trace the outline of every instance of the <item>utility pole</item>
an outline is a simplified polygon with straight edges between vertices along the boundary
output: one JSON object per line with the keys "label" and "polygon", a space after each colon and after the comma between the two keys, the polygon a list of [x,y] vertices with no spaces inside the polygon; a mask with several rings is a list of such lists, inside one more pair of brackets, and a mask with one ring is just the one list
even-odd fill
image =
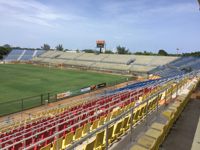
{"label": "utility pole", "polygon": [[179,48],[175,49],[177,50],[177,56],[179,53]]}

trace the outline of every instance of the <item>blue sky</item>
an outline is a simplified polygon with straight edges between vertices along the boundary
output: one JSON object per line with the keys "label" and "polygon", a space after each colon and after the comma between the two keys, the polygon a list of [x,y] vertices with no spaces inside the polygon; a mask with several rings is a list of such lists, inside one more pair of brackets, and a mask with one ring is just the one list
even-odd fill
{"label": "blue sky", "polygon": [[64,48],[73,49],[95,48],[95,40],[102,39],[106,40],[108,50],[109,49],[114,49],[118,44],[126,47],[133,51],[144,51],[142,50],[157,52],[160,48],[165,49],[174,54],[179,47],[180,52],[200,51],[200,12],[199,12],[197,0],[114,0],[33,0],[0,0],[0,45],[8,43],[14,46],[29,47],[39,47],[44,43],[48,43],[51,47],[55,47],[58,44],[63,44]]}

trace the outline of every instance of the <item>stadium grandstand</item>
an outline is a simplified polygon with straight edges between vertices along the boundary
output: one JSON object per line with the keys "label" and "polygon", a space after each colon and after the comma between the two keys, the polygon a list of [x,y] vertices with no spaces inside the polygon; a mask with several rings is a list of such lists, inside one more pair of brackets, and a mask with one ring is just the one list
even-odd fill
{"label": "stadium grandstand", "polygon": [[[37,64],[60,66],[70,68],[70,67],[77,68],[82,68],[90,70],[97,70],[118,73],[147,75],[151,74],[164,77],[169,75],[173,76],[174,75],[178,75],[189,71],[196,70],[200,69],[199,65],[200,61],[199,57],[180,57],[158,56],[152,56],[130,55],[109,54],[105,54],[83,53],[85,52],[77,53],[57,51],[30,50],[12,50],[4,60],[6,62],[15,62],[19,61],[23,62],[30,61]],[[189,62],[191,63],[184,63]]]}
{"label": "stadium grandstand", "polygon": [[[199,57],[182,57],[150,56],[127,55],[107,54],[74,53],[58,51],[54,51],[12,50],[5,59],[5,61],[23,63],[28,62],[33,64],[42,65],[46,64],[46,66],[52,65],[66,67],[77,67],[77,69],[85,67],[89,70],[108,70],[112,72],[125,71],[127,75],[140,73],[148,75],[151,78],[146,78],[139,81],[128,81],[122,86],[116,86],[113,88],[109,88],[102,92],[94,94],[95,96],[88,95],[87,99],[75,96],[71,106],[62,99],[62,105],[53,105],[45,100],[44,106],[32,108],[35,112],[31,113],[27,110],[6,116],[1,116],[0,129],[0,149],[3,150],[89,150],[102,150],[106,149],[121,150],[156,150],[169,147],[176,148],[167,145],[170,136],[174,131],[174,126],[191,102],[191,96],[199,89],[200,77],[200,61]],[[96,86],[93,86],[81,89],[81,91],[89,91]],[[198,142],[194,141],[192,147],[198,147]],[[21,116],[11,121],[10,116]],[[70,92],[58,94],[62,97],[65,93],[69,96]],[[104,83],[97,86],[106,88]],[[28,114],[24,118],[23,113]],[[22,101],[22,108],[24,105]]]}
{"label": "stadium grandstand", "polygon": [[[78,105],[72,107],[64,106],[46,110],[27,119],[2,127],[0,131],[0,145],[2,150],[12,149],[10,150],[27,149],[39,150],[64,149],[83,149],[87,150],[96,149],[129,149],[133,150],[144,149],[159,149],[159,147],[166,138],[174,123],[176,121],[187,104],[191,93],[197,86],[200,80],[200,75],[197,69],[196,71],[179,75],[140,82],[128,85],[124,87],[108,92],[107,94]],[[126,138],[130,138],[132,142],[129,142],[125,145],[119,143],[127,142]]]}
{"label": "stadium grandstand", "polygon": [[177,57],[153,56],[146,56],[130,55],[108,54],[104,54],[82,53],[76,53],[52,51],[48,51],[37,57],[33,58],[33,62],[38,63],[45,63],[49,64],[60,65],[59,64],[64,66],[82,68],[93,70],[109,71],[121,73],[125,72],[128,73],[134,72],[135,73],[145,73],[145,74],[149,71],[159,66],[161,66],[169,63],[179,58]]}
{"label": "stadium grandstand", "polygon": [[185,73],[186,72],[194,70],[199,70],[200,68],[199,63],[200,65],[200,61],[199,57],[182,57],[178,59],[167,64],[157,68],[149,72],[152,74],[153,74],[164,77],[167,76],[171,75],[171,76]]}
{"label": "stadium grandstand", "polygon": [[32,60],[33,57],[36,57],[42,54],[43,53],[45,52],[42,50],[22,50],[14,49],[4,58],[4,62],[11,62],[22,61],[20,62],[24,61],[28,61]]}

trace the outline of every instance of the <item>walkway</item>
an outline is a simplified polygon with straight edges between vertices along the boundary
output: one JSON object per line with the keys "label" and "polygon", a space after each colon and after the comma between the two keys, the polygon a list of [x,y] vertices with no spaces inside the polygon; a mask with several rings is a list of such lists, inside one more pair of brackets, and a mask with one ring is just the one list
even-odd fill
{"label": "walkway", "polygon": [[196,130],[200,115],[200,99],[191,99],[184,110],[174,126],[173,127],[170,133],[167,138],[162,145],[161,150],[190,150],[192,146],[193,141]]}

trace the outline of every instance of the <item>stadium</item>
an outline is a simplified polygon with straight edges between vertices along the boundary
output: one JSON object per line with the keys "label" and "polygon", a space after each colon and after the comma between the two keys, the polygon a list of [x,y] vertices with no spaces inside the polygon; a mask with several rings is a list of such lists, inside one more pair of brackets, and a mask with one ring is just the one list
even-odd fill
{"label": "stadium", "polygon": [[[28,2],[24,0],[0,1],[0,17],[3,21],[0,25],[0,44],[7,43],[0,47],[0,150],[200,150],[200,51],[196,51],[199,47],[199,31],[194,28],[199,26],[199,22],[195,20],[200,16],[194,9],[200,1],[190,2],[186,0],[170,2],[165,0],[148,3],[146,0],[136,1],[127,0],[123,2],[119,1],[96,1],[92,3],[88,1],[46,1],[32,0]],[[44,44],[39,48],[29,48],[38,46],[44,40],[56,47],[52,48],[49,44]],[[61,41],[68,49],[64,49],[62,44],[54,45]],[[151,49],[151,51],[139,51],[135,49]],[[118,44],[128,45],[131,50]],[[98,38],[106,39],[93,42]],[[160,49],[161,45],[168,50]],[[14,46],[12,45],[21,45],[25,47]]]}
{"label": "stadium", "polygon": [[[189,101],[192,93],[198,89],[200,78],[200,61],[199,57],[181,57],[159,56],[145,56],[131,55],[76,53],[56,51],[32,50],[23,50],[13,49],[4,59],[0,67],[2,79],[0,112],[1,114],[1,149],[31,149],[36,150],[59,149],[124,149],[124,144],[127,145],[126,149],[157,149],[162,144]],[[8,90],[13,94],[6,94]],[[132,142],[127,142],[130,138]],[[37,96],[30,97],[32,94]]]}

